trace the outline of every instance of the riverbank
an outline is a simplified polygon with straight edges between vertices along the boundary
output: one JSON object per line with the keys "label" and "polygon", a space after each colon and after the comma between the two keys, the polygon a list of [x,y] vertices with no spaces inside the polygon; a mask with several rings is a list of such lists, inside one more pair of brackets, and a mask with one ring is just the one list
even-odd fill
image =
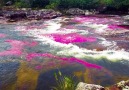
{"label": "riverbank", "polygon": [[[0,10],[0,23],[11,23],[25,21],[39,20],[48,19],[52,19],[63,16],[76,16],[74,15],[79,16],[90,16],[88,17],[95,16],[100,18],[105,17],[114,17],[116,15],[123,15],[121,16],[125,15],[125,16],[128,14],[122,14],[116,11],[117,12],[113,12],[116,14],[107,14],[100,12],[103,10],[99,11],[94,10],[96,9],[88,10],[84,10],[77,8],[72,8],[65,10],[60,10],[62,11],[50,9],[43,9],[33,10],[29,8],[24,8],[18,9],[10,8],[12,9],[8,8],[3,8],[5,9]],[[129,16],[126,17],[124,18],[129,20]],[[104,9],[103,11],[105,12]],[[106,11],[109,12],[111,11]]]}

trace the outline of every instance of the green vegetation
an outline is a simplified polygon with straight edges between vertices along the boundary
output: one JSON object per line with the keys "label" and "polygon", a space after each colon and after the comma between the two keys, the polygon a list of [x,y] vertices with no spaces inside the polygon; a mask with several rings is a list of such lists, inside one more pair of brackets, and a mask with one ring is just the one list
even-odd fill
{"label": "green vegetation", "polygon": [[59,71],[60,72],[53,74],[55,75],[56,83],[57,81],[57,86],[56,87],[52,87],[53,90],[75,90],[75,89],[77,85],[77,84],[73,79],[73,77],[70,77],[62,75],[63,74]]}
{"label": "green vegetation", "polygon": [[0,0],[0,6],[6,5],[4,4],[8,1],[12,1],[14,6],[22,8],[22,7],[27,8],[27,7],[32,8],[41,8],[56,9],[61,9],[74,8],[89,9],[96,8],[102,6],[109,6],[115,8],[119,8],[124,7],[129,8],[129,0]]}
{"label": "green vegetation", "polygon": [[16,3],[15,1],[15,5],[14,3],[15,7],[20,8],[26,8],[30,7],[30,5],[24,1],[17,1]]}
{"label": "green vegetation", "polygon": [[58,9],[60,4],[60,0],[50,0],[48,5],[45,6],[46,9]]}

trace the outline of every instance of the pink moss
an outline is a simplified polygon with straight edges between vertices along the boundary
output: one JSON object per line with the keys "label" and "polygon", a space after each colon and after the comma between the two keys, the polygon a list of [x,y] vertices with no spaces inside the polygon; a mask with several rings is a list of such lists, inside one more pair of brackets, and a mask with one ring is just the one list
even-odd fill
{"label": "pink moss", "polygon": [[39,70],[43,68],[44,67],[40,65],[36,65],[38,66],[35,66],[35,69]]}
{"label": "pink moss", "polygon": [[97,24],[109,24],[113,23],[117,24],[121,24],[121,22],[119,21],[121,21],[119,17],[115,18],[117,17],[111,17],[113,18],[107,17],[101,17],[101,19],[99,15],[99,17],[95,16],[97,17],[92,16],[94,17],[85,17],[79,16],[81,17],[75,17],[72,21],[76,22],[83,23],[87,22]]}
{"label": "pink moss", "polygon": [[38,57],[45,57],[59,60],[63,61],[72,62],[76,62],[81,64],[87,67],[92,68],[101,69],[102,67],[98,65],[89,63],[83,60],[75,58],[71,58],[63,57],[56,56],[48,53],[42,53],[44,54],[40,53],[31,53],[29,54],[28,54],[26,58],[27,58],[27,61],[31,61],[33,58]]}
{"label": "pink moss", "polygon": [[83,23],[83,22],[92,21],[93,18],[89,17],[75,17],[73,20],[73,21]]}
{"label": "pink moss", "polygon": [[11,55],[16,55],[20,56],[22,54],[22,50],[24,45],[24,42],[16,40],[7,40],[4,42],[8,42],[11,46],[11,48],[5,51],[1,52],[0,51],[0,56]]}
{"label": "pink moss", "polygon": [[71,43],[84,42],[95,42],[96,40],[96,38],[92,37],[85,37],[79,34],[75,33],[70,33],[72,34],[53,34],[45,35],[51,37],[55,40],[54,41],[67,44]]}
{"label": "pink moss", "polygon": [[43,53],[45,54],[39,53],[31,53],[29,54],[28,54],[26,58],[27,58],[27,61],[31,61],[33,58],[38,57],[47,57],[51,58],[55,58],[57,57],[53,55],[48,53]]}
{"label": "pink moss", "polygon": [[8,35],[5,34],[0,33],[0,38],[4,38]]}
{"label": "pink moss", "polygon": [[65,26],[66,29],[76,29],[75,26]]}
{"label": "pink moss", "polygon": [[49,26],[44,24],[42,25],[29,25],[25,27],[25,30],[31,30],[38,29],[42,29],[46,27],[47,26]]}
{"label": "pink moss", "polygon": [[24,42],[27,46],[34,47],[38,45],[38,42],[35,41],[29,42],[26,41]]}
{"label": "pink moss", "polygon": [[108,25],[108,28],[114,30],[119,29],[123,28],[117,25]]}
{"label": "pink moss", "polygon": [[80,59],[74,58],[70,58],[70,61],[74,61],[83,65],[90,68],[90,67],[93,68],[101,69],[102,67],[98,65],[89,63]]}
{"label": "pink moss", "polygon": [[30,42],[25,41],[13,40],[6,40],[5,42],[9,43],[11,46],[11,48],[5,51],[1,52],[0,51],[0,56],[10,55],[14,55],[18,56],[22,55],[22,51],[24,48],[24,46],[27,46],[32,47],[37,46],[38,43],[34,41]]}

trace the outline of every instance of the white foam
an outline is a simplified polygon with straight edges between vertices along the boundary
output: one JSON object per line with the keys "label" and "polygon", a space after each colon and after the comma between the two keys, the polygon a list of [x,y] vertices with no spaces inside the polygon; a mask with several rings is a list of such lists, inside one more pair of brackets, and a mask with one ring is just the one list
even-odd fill
{"label": "white foam", "polygon": [[[114,50],[110,48],[114,48],[116,46],[116,42],[112,41],[114,42],[107,41],[106,39],[102,38],[101,39],[101,44],[109,46],[109,50],[100,51],[90,50],[84,48],[80,48],[76,45],[72,44],[65,44],[57,42],[48,37],[46,37],[40,34],[53,33],[69,33],[74,32],[83,34],[87,34],[86,30],[78,30],[74,29],[66,30],[62,31],[58,29],[61,29],[61,24],[57,19],[54,23],[54,20],[50,20],[44,23],[49,25],[46,28],[39,30],[40,29],[28,30],[26,34],[28,36],[35,37],[35,39],[33,40],[40,41],[42,45],[49,45],[52,50],[50,52],[55,54],[58,55],[70,56],[78,58],[90,59],[95,60],[101,60],[103,58],[107,58],[108,60],[115,61],[124,59],[125,60],[129,60],[129,52],[127,52],[123,50]],[[103,33],[104,29],[108,26],[107,25],[103,25],[91,24],[92,25],[88,24],[86,25],[89,27],[94,28],[97,32],[102,31]],[[20,30],[24,30],[23,28]],[[44,46],[43,49],[44,51]]]}

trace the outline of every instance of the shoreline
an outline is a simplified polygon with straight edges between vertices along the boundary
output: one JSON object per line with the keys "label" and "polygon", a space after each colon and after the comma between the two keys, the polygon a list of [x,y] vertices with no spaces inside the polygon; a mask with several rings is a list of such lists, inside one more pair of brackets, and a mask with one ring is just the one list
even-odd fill
{"label": "shoreline", "polygon": [[30,21],[37,20],[35,21],[44,20],[48,20],[53,19],[58,17],[67,16],[78,16],[91,17],[95,17],[102,18],[107,17],[122,16],[126,16],[129,14],[122,14],[118,13],[114,14],[108,14],[100,13],[99,11],[91,10],[93,11],[88,10],[84,10],[77,8],[73,8],[66,10],[59,11],[59,10],[48,9],[44,9],[34,10],[28,9],[24,8],[26,9],[10,10],[0,10],[0,24],[6,23],[4,24],[10,23],[8,24],[12,23],[11,24],[19,22],[19,23],[23,21],[23,22],[25,21],[29,22]]}

